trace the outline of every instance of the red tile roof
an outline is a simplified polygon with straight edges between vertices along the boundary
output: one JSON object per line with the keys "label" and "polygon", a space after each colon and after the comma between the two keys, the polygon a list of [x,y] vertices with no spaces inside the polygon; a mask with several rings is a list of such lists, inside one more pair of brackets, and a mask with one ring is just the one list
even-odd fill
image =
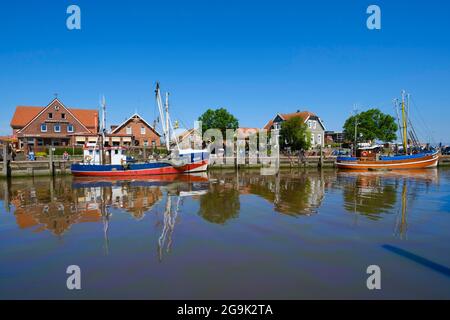
{"label": "red tile roof", "polygon": [[31,121],[34,117],[38,115],[40,111],[42,111],[43,107],[18,106],[17,106],[13,117],[10,123],[12,127],[22,128],[23,127]]}
{"label": "red tile roof", "polygon": [[[22,128],[25,126],[39,114],[45,107],[25,106],[17,106],[13,117],[11,121],[11,127],[16,128]],[[96,125],[96,121],[98,121],[98,110],[80,109],[76,109],[68,108],[69,111],[85,126],[89,129],[95,129]]]}

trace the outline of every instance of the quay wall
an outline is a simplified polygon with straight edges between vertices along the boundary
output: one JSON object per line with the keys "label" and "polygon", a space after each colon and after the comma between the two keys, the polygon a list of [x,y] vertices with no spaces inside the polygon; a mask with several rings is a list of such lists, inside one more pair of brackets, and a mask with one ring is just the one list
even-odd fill
{"label": "quay wall", "polygon": [[[76,160],[39,160],[37,161],[4,161],[0,162],[0,177],[5,177],[9,176],[14,177],[27,177],[71,174],[70,168],[72,163],[77,162]],[[328,157],[320,159],[320,156],[311,156],[307,157],[302,161],[297,158],[281,156],[280,159],[280,167],[284,168],[313,167],[319,167],[330,168],[334,167],[335,157]],[[236,167],[235,159],[229,159],[228,163],[225,162],[221,164],[213,161],[210,166],[211,169],[234,168]],[[450,155],[445,155],[440,158],[439,166],[450,166]],[[262,164],[250,164],[247,158],[245,164],[239,164],[238,168],[260,168]]]}

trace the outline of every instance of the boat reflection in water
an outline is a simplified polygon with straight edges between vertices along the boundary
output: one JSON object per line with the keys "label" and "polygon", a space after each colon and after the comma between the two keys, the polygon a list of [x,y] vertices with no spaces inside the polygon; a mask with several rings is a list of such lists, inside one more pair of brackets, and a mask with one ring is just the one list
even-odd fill
{"label": "boat reflection in water", "polygon": [[[402,238],[406,237],[407,225],[407,202],[411,203],[421,194],[427,193],[429,188],[434,184],[438,183],[438,169],[415,169],[413,170],[407,170],[384,172],[377,171],[369,172],[354,171],[338,172],[337,177],[338,184],[343,188],[344,207],[347,211],[362,215],[372,220],[378,220],[382,218],[382,214],[397,214],[397,220],[394,234]],[[396,209],[398,199],[400,199],[399,209]]]}
{"label": "boat reflection in water", "polygon": [[[442,168],[418,171],[358,172],[327,170],[282,170],[277,176],[261,176],[259,170],[213,170],[206,175],[134,177],[121,180],[66,177],[0,180],[0,264],[5,275],[0,282],[0,298],[73,298],[74,293],[66,289],[65,271],[68,265],[77,264],[84,270],[85,289],[77,293],[88,299],[331,299],[374,299],[373,292],[366,288],[366,266],[375,263],[388,271],[390,281],[376,296],[385,299],[418,298],[449,298],[448,279],[450,228],[448,193],[450,185],[450,170]],[[415,284],[417,290],[411,290],[411,283]]]}
{"label": "boat reflection in water", "polygon": [[103,223],[105,251],[109,250],[108,232],[113,210],[129,214],[136,221],[140,221],[148,214],[158,214],[158,210],[154,210],[155,204],[162,202],[163,212],[157,223],[161,233],[158,239],[158,255],[161,260],[164,252],[170,252],[172,245],[172,237],[186,197],[199,204],[183,214],[197,214],[209,223],[223,225],[231,220],[239,218],[242,213],[242,197],[249,195],[262,199],[273,212],[293,217],[310,216],[318,213],[328,191],[342,190],[342,207],[348,212],[376,221],[382,219],[384,214],[398,214],[395,234],[404,237],[407,229],[407,207],[432,184],[437,183],[438,177],[437,170],[427,169],[425,170],[382,172],[289,171],[283,171],[275,176],[262,176],[256,171],[223,171],[185,175],[166,175],[147,177],[133,177],[125,180],[110,178],[37,178],[33,180],[17,180],[4,182],[3,195],[5,206],[13,206],[17,225],[22,229],[30,229],[36,232],[49,231],[57,237],[62,237],[74,224],[91,223]]}

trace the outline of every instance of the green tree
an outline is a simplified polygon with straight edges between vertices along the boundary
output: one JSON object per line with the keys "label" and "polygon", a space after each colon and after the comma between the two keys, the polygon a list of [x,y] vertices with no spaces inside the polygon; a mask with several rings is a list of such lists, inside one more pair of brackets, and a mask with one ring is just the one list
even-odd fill
{"label": "green tree", "polygon": [[220,108],[215,110],[209,109],[201,115],[197,120],[202,121],[202,131],[204,132],[209,129],[217,129],[221,130],[224,137],[226,129],[232,129],[234,130],[238,128],[239,124],[238,120],[230,113],[224,108]]}
{"label": "green tree", "polygon": [[347,140],[355,142],[355,120],[357,120],[357,140],[359,141],[378,140],[386,142],[391,142],[397,139],[396,132],[398,128],[394,118],[390,115],[382,113],[379,109],[370,109],[356,115],[349,117],[344,124],[344,133]]}
{"label": "green tree", "polygon": [[311,133],[301,117],[296,117],[288,120],[282,123],[281,127],[280,136],[280,143],[283,148],[290,147],[292,151],[301,150],[308,150],[311,146]]}

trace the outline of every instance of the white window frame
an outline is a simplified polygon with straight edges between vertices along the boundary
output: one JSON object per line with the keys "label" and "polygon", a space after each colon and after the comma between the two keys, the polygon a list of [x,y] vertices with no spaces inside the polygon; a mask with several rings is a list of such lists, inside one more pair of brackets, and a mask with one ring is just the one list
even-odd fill
{"label": "white window frame", "polygon": [[132,128],[129,126],[127,126],[126,129],[126,134],[132,134]]}
{"label": "white window frame", "polygon": [[[67,127],[67,132],[69,133],[73,133],[74,131],[74,126],[72,124],[68,124]],[[72,130],[69,129],[70,127],[71,129]]]}
{"label": "white window frame", "polygon": [[[47,132],[48,131],[48,127],[47,124],[43,123],[45,124],[41,124],[40,128],[41,130],[41,132]],[[45,126],[45,130],[43,130],[43,126]]]}
{"label": "white window frame", "polygon": [[[53,128],[55,133],[60,133],[61,131],[61,125],[59,124],[55,124]],[[58,126],[59,130],[56,129]]]}
{"label": "white window frame", "polygon": [[317,134],[317,144],[320,144],[321,146],[322,142],[322,135],[321,134]]}
{"label": "white window frame", "polygon": [[314,134],[311,134],[311,145],[314,146],[315,144],[315,139]]}
{"label": "white window frame", "polygon": [[313,122],[313,129],[316,129],[317,127],[317,122],[315,119]]}
{"label": "white window frame", "polygon": [[310,128],[311,130],[312,126],[311,120],[308,120],[308,128]]}
{"label": "white window frame", "polygon": [[145,135],[146,134],[146,130],[145,126],[142,126],[141,129],[140,133],[141,131],[141,135]]}

